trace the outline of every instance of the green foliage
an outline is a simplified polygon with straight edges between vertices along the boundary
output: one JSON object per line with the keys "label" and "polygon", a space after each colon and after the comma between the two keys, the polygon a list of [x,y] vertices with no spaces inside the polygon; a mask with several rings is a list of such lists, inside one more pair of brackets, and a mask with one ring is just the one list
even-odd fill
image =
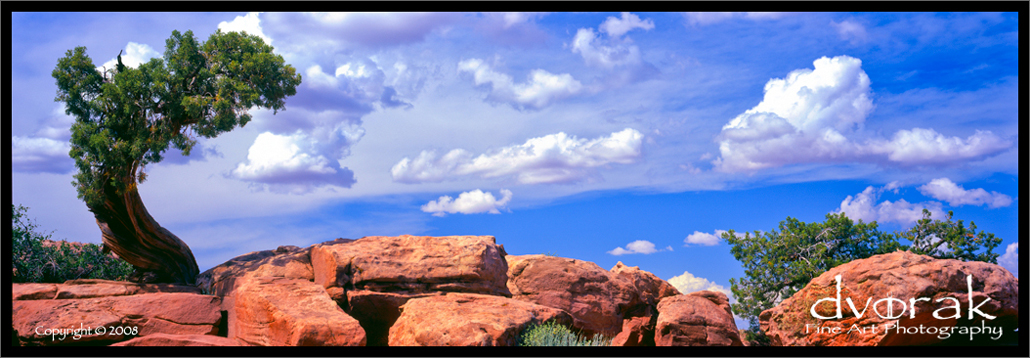
{"label": "green foliage", "polygon": [[135,68],[124,66],[119,55],[116,68],[98,71],[83,46],[67,51],[52,73],[58,85],[56,101],[66,102],[66,113],[77,118],[72,130],[70,157],[75,159],[78,170],[74,183],[79,195],[91,208],[101,204],[107,187],[120,192],[146,179],[145,165],[162,161],[162,154],[172,145],[187,155],[195,144],[197,135],[210,138],[248,123],[252,117],[246,111],[253,107],[271,108],[275,111],[284,109],[285,97],[294,95],[302,77],[257,36],[219,30],[203,43],[199,43],[190,30],[183,34],[175,30],[167,41],[163,59],[155,58]]}
{"label": "green foliage", "polygon": [[559,324],[554,321],[550,321],[540,325],[532,324],[521,333],[518,339],[517,346],[606,346],[610,345],[612,338],[607,338],[600,334],[595,334],[592,338],[588,339],[580,336],[567,327]]}
{"label": "green foliage", "polygon": [[24,216],[28,208],[12,205],[12,267],[14,271],[13,282],[61,283],[69,280],[82,278],[116,280],[126,281],[133,272],[133,267],[125,261],[104,253],[99,245],[94,244],[72,245],[62,241],[50,241],[51,234],[43,234],[36,231],[39,226]]}
{"label": "green foliage", "polygon": [[[850,261],[901,250],[943,258],[995,262],[998,255],[991,252],[1002,241],[991,233],[975,233],[976,226],[972,222],[967,230],[961,220],[954,222],[950,211],[946,221],[930,220],[931,213],[924,209],[924,218],[908,231],[891,234],[880,231],[876,222],[864,223],[860,220],[856,223],[842,213],[826,215],[826,222],[805,223],[790,217],[780,223],[778,229],[763,233],[759,231],[738,236],[732,229],[721,237],[731,245],[731,252],[745,270],[745,277],[730,280],[732,291],[737,303],[732,304],[733,312],[749,321],[749,338],[759,344],[765,340],[759,328],[759,316],[762,311],[772,308],[798,291],[816,277],[832,268]],[[904,238],[913,245],[907,246],[898,241]]]}
{"label": "green foliage", "polygon": [[964,261],[982,261],[996,264],[999,254],[993,253],[993,249],[1001,243],[1002,239],[993,234],[981,231],[977,234],[975,222],[970,222],[968,229],[964,225],[964,220],[952,221],[953,212],[949,211],[945,221],[931,220],[931,214],[929,210],[923,209],[923,219],[919,220],[916,225],[907,232],[899,233],[899,237],[909,240],[913,245],[906,247],[910,252],[945,259],[958,259]]}

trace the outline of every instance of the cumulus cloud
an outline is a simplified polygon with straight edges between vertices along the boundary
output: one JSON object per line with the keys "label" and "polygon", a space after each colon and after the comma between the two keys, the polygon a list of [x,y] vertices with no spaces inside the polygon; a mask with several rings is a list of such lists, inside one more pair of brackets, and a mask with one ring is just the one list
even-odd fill
{"label": "cumulus cloud", "polygon": [[218,28],[224,32],[245,32],[251,35],[255,35],[261,38],[266,44],[272,44],[272,39],[265,35],[260,25],[259,12],[250,12],[245,15],[236,17],[230,22],[223,21],[218,24]]}
{"label": "cumulus cloud", "polygon": [[300,132],[290,135],[280,135],[266,132],[259,135],[249,150],[246,162],[240,164],[229,174],[239,179],[257,184],[266,184],[270,190],[277,192],[307,193],[315,188],[330,185],[349,188],[355,181],[352,170],[340,167],[337,161],[313,152],[311,143],[306,135]]}
{"label": "cumulus cloud", "polygon": [[541,69],[531,71],[525,83],[515,83],[510,75],[494,71],[490,66],[480,59],[473,58],[461,61],[458,65],[458,72],[471,73],[476,85],[489,85],[491,89],[488,98],[497,102],[509,103],[516,108],[542,108],[556,100],[577,94],[583,89],[583,85],[569,74],[556,75]]}
{"label": "cumulus cloud", "polygon": [[[125,48],[125,52],[121,55],[123,65],[130,67],[138,67],[139,65],[148,61],[152,58],[163,56],[147,44],[140,44],[133,42],[129,42]],[[116,69],[117,59],[117,55],[96,68],[100,71],[111,70]]]}
{"label": "cumulus cloud", "polygon": [[998,258],[998,264],[1010,271],[1014,276],[1018,277],[1019,271],[1019,264],[1018,241],[1017,243],[1013,243],[1007,246],[1005,253]]}
{"label": "cumulus cloud", "polygon": [[32,173],[41,172],[60,174],[70,173],[74,169],[74,162],[69,155],[70,145],[67,140],[61,141],[48,138],[12,136],[12,171]]}
{"label": "cumulus cloud", "polygon": [[893,202],[887,200],[877,203],[881,194],[896,187],[895,185],[888,185],[881,188],[869,187],[854,196],[849,195],[842,202],[840,208],[833,212],[838,213],[843,212],[847,217],[855,221],[861,220],[865,222],[875,221],[880,222],[895,222],[905,225],[912,224],[923,218],[922,212],[924,208],[930,210],[931,217],[940,218],[945,217],[941,203],[937,202],[910,203],[903,199]]}
{"label": "cumulus cloud", "polygon": [[609,38],[609,41],[604,41],[599,38],[592,28],[582,28],[577,31],[572,43],[572,51],[581,55],[585,61],[587,65],[609,69],[619,66],[629,66],[638,65],[642,63],[639,47],[635,45],[627,38],[621,41]]}
{"label": "cumulus cloud", "polygon": [[918,190],[925,195],[948,202],[950,206],[973,205],[986,205],[991,208],[1005,207],[1012,203],[1012,199],[1010,196],[993,191],[989,193],[985,190],[981,188],[966,190],[961,186],[956,184],[947,178],[937,178],[922,186],[918,187]]}
{"label": "cumulus cloud", "polygon": [[902,166],[945,165],[960,160],[974,160],[995,154],[1010,147],[1012,143],[988,131],[979,131],[967,138],[949,137],[930,129],[917,128],[897,131],[891,139],[878,138],[854,139],[865,134],[861,132],[865,119],[874,107],[871,98],[870,79],[862,69],[860,60],[846,55],[831,58],[823,57],[814,61],[814,69],[801,69],[790,72],[785,78],[774,78],[766,84],[764,98],[759,104],[729,121],[717,137],[721,155],[712,162],[717,170],[725,172],[742,172],[802,163],[872,162]]}
{"label": "cumulus cloud", "polygon": [[734,18],[741,18],[755,20],[776,19],[785,15],[785,13],[779,12],[689,12],[682,14],[689,24],[695,26],[701,26],[713,24]]}
{"label": "cumulus cloud", "polygon": [[559,183],[571,183],[581,181],[595,175],[596,168],[616,164],[630,164],[636,162],[641,155],[642,134],[635,129],[627,128],[620,132],[590,140],[568,135],[563,132],[530,139],[522,144],[509,146],[473,157],[472,153],[463,149],[454,149],[442,155],[433,150],[423,151],[413,159],[405,157],[391,168],[393,181],[404,183],[438,182],[469,176],[488,179],[493,178],[509,177],[522,184]]}
{"label": "cumulus cloud", "polygon": [[664,249],[656,249],[655,244],[645,240],[636,240],[626,245],[626,248],[618,247],[606,253],[617,256],[628,254],[650,254],[663,251],[672,251],[672,247],[670,246]]}
{"label": "cumulus cloud", "polygon": [[437,200],[431,201],[421,207],[422,211],[441,217],[446,215],[446,213],[455,214],[453,213],[471,214],[484,213],[499,214],[501,208],[504,208],[510,201],[512,197],[512,191],[505,189],[501,189],[500,193],[503,197],[499,200],[491,193],[482,191],[478,189],[468,192],[464,192],[460,194],[456,200],[449,196],[442,196]]}
{"label": "cumulus cloud", "polygon": [[698,244],[708,246],[718,245],[721,235],[727,231],[721,230],[715,230],[715,234],[704,233],[699,231],[695,231],[694,233],[687,236],[684,240],[685,244]]}
{"label": "cumulus cloud", "polygon": [[731,302],[734,302],[732,293],[728,288],[710,281],[704,278],[697,277],[685,270],[682,275],[676,276],[671,278],[667,281],[678,290],[681,294],[685,294],[705,290],[725,293],[730,298]]}
{"label": "cumulus cloud", "polygon": [[599,26],[599,30],[615,37],[619,37],[633,29],[638,28],[646,30],[650,30],[654,28],[654,24],[651,19],[641,20],[637,15],[626,12],[621,12],[621,18],[609,17]]}

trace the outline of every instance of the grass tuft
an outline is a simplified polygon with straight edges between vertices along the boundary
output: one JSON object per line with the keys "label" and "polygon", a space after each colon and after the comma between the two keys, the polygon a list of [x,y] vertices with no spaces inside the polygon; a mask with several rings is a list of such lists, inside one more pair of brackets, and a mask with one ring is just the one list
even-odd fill
{"label": "grass tuft", "polygon": [[518,346],[609,346],[612,339],[604,336],[600,334],[596,334],[590,338],[582,337],[573,332],[570,328],[559,324],[554,321],[550,321],[541,325],[533,324],[523,331],[518,340]]}

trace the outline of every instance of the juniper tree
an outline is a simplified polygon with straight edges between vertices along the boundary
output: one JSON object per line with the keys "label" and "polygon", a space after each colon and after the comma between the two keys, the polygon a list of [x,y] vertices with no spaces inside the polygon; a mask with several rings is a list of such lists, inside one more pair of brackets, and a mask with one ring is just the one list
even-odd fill
{"label": "juniper tree", "polygon": [[70,156],[74,159],[77,169],[73,182],[78,194],[96,218],[106,250],[110,250],[148,275],[147,281],[193,284],[199,270],[192,252],[186,244],[152,218],[141,199],[136,186],[147,178],[146,166],[160,162],[170,146],[188,155],[199,137],[212,138],[248,123],[252,119],[247,110],[254,107],[272,109],[274,113],[285,108],[285,98],[294,95],[302,77],[257,36],[219,30],[201,44],[190,30],[182,34],[175,30],[167,41],[163,58],[155,58],[134,68],[124,65],[119,54],[115,68],[98,70],[82,46],[67,51],[52,73],[58,85],[56,101],[65,102],[66,113],[76,118],[72,128]]}
{"label": "juniper tree", "polygon": [[[720,237],[731,245],[731,252],[745,270],[745,277],[730,280],[732,292],[737,302],[731,305],[734,312],[749,321],[749,339],[761,345],[763,339],[759,326],[759,317],[762,311],[772,308],[801,289],[813,279],[832,268],[850,261],[884,253],[905,250],[934,257],[995,263],[998,254],[991,252],[1002,241],[993,234],[981,231],[977,234],[975,222],[966,228],[962,220],[952,221],[953,212],[949,212],[945,221],[931,220],[931,213],[924,208],[923,218],[907,231],[898,231],[892,234],[880,231],[876,222],[865,223],[861,220],[854,222],[843,213],[827,214],[825,222],[805,223],[790,217],[780,223],[777,230],[739,235],[731,229]],[[905,245],[899,239],[906,239],[912,245]]]}

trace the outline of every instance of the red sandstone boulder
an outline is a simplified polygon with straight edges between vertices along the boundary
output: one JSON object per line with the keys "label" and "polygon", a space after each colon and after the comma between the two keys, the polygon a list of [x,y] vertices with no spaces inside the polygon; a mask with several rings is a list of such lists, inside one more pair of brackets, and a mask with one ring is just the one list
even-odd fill
{"label": "red sandstone boulder", "polygon": [[[813,279],[807,286],[773,308],[760,313],[761,328],[774,345],[827,346],[874,346],[948,344],[969,343],[969,336],[951,334],[949,338],[942,338],[941,327],[997,327],[1001,334],[998,341],[993,341],[986,333],[974,338],[984,345],[1015,341],[1017,335],[1012,331],[1018,327],[1018,286],[1016,278],[1007,270],[997,265],[981,262],[964,262],[957,260],[943,260],[903,251],[853,261],[834,268]],[[818,301],[827,297],[837,299],[837,275],[841,278],[840,300],[841,318],[819,319],[811,314],[814,305],[816,314],[825,317],[836,317],[837,307],[833,301]],[[970,298],[977,310],[997,318],[989,320],[974,312],[974,320],[969,320]],[[885,300],[877,307],[876,302],[891,297],[899,299],[894,301]],[[846,303],[850,297],[858,314]],[[934,318],[934,312],[943,308],[939,314],[942,319]],[[916,300],[914,318],[911,300]],[[971,276],[972,294],[967,280]],[[888,325],[893,325],[894,329],[883,329]],[[919,326],[925,327],[919,334]]]}
{"label": "red sandstone boulder", "polygon": [[632,317],[624,320],[621,332],[614,337],[611,342],[611,346],[655,346],[655,335],[654,330],[656,323],[655,315],[649,317]]}
{"label": "red sandstone boulder", "polygon": [[403,305],[401,315],[390,329],[389,338],[389,346],[512,346],[516,344],[518,335],[532,323],[539,324],[553,320],[565,325],[572,321],[568,313],[558,309],[503,297],[474,294],[448,293],[443,295],[412,299]]}
{"label": "red sandstone boulder", "polygon": [[50,283],[16,283],[12,285],[12,301],[23,300],[52,299],[56,297],[58,284]]}
{"label": "red sandstone boulder", "polygon": [[564,310],[570,313],[574,320],[573,326],[589,334],[599,333],[611,336],[623,331],[624,319],[635,317],[650,317],[658,315],[655,307],[661,298],[677,294],[677,290],[668,283],[645,271],[619,263],[608,272],[594,263],[585,261],[544,255],[523,255],[519,256],[507,256],[509,271],[508,287],[514,298]]}
{"label": "red sandstone boulder", "polygon": [[[13,302],[12,327],[16,331],[20,345],[73,345],[88,342],[92,344],[108,344],[130,339],[136,336],[145,336],[160,333],[191,335],[195,334],[218,335],[221,321],[220,307],[221,301],[220,297],[190,293],[163,293],[159,292],[117,296],[97,297],[81,299],[53,299],[19,300]],[[61,335],[47,334],[48,329],[52,332],[56,330],[83,329],[61,339]],[[103,329],[105,334],[98,334],[97,329]],[[59,290],[66,285],[57,285]],[[73,336],[82,332],[80,337]]]}
{"label": "red sandstone boulder", "polygon": [[634,302],[635,293],[628,283],[618,279],[608,271],[591,262],[544,255],[524,255],[522,256],[509,256],[508,287],[513,294],[512,298],[564,310],[573,317],[573,326],[583,330],[588,335],[599,333],[611,336],[617,334],[621,330],[623,322],[622,313]]}
{"label": "red sandstone boulder", "polygon": [[156,334],[134,338],[130,340],[119,342],[110,346],[238,346],[243,345],[239,342],[225,337],[208,335],[176,335],[170,334],[158,333]]}
{"label": "red sandstone boulder", "polygon": [[461,292],[503,296],[510,296],[506,284],[507,263],[503,246],[497,244],[492,236],[460,236],[432,237],[404,235],[396,237],[367,236],[351,242],[332,242],[316,245],[311,248],[311,258],[315,282],[321,285],[351,314],[360,321],[367,334],[369,345],[387,345],[388,331],[400,314],[398,308],[409,299],[447,292]]}
{"label": "red sandstone boulder", "polygon": [[627,282],[634,288],[634,292],[637,294],[631,306],[637,306],[641,305],[655,307],[662,298],[673,296],[681,294],[675,287],[651,273],[646,271],[640,270],[638,266],[625,266],[620,260],[610,271],[614,276]]}
{"label": "red sandstone boulder", "polygon": [[281,246],[275,250],[269,250],[253,252],[236,257],[220,265],[214,267],[198,275],[197,282],[197,287],[211,294],[219,296],[230,296],[235,287],[235,281],[247,277],[282,277],[286,278],[314,280],[310,259],[310,248],[304,249],[294,246]]}
{"label": "red sandstone boulder", "polygon": [[655,343],[659,346],[739,346],[743,345],[729,307],[727,297],[723,293],[711,291],[700,291],[689,294],[667,297],[660,302],[657,308],[659,313],[655,330]]}
{"label": "red sandstone boulder", "polygon": [[306,280],[280,277],[252,277],[237,283],[233,310],[236,318],[228,323],[235,334],[232,338],[251,345],[275,346],[346,345],[365,345],[365,334],[358,321],[345,313],[329,296],[321,286]]}

